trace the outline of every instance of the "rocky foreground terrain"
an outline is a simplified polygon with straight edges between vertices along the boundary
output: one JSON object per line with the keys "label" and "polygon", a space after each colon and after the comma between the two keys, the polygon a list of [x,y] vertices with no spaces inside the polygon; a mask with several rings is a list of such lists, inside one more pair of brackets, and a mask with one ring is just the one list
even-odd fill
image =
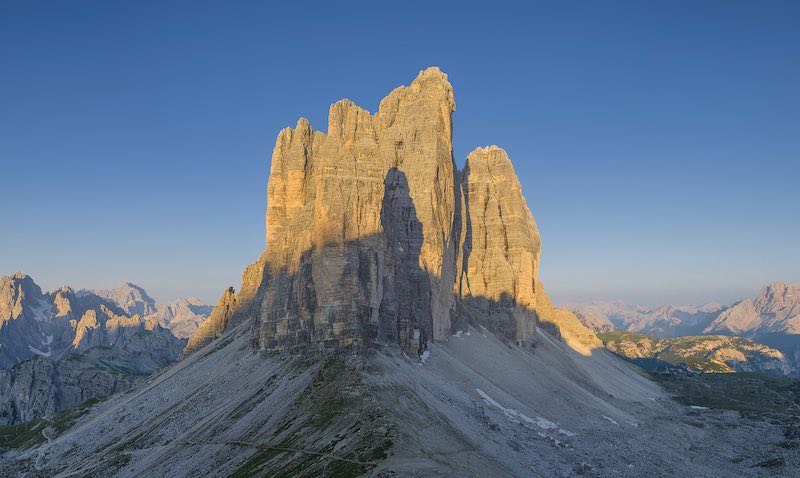
{"label": "rocky foreground terrain", "polygon": [[758,416],[744,417],[738,411],[692,408],[678,402],[641,370],[603,349],[602,342],[570,312],[553,307],[538,279],[541,239],[507,154],[496,146],[475,149],[461,172],[456,169],[452,151],[453,90],[444,72],[432,67],[385,97],[374,115],[343,99],[330,107],[327,134],[314,130],[305,119],[279,133],[273,154],[268,189],[266,250],[243,274],[240,290],[226,289],[208,320],[191,337],[183,360],[152,375],[144,383],[103,403],[92,405],[47,424],[38,422],[19,431],[0,461],[0,476],[190,477],[195,476],[649,476],[791,476],[800,463],[787,428]]}

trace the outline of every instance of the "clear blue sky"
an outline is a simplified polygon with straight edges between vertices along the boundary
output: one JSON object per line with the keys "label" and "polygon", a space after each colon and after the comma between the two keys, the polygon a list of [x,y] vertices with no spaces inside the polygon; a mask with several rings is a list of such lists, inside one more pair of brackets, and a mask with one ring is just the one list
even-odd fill
{"label": "clear blue sky", "polygon": [[0,232],[0,274],[25,270],[44,286],[107,287],[128,280],[142,285],[159,299],[193,294],[213,303],[227,284],[238,287],[241,270],[258,256],[264,244],[265,183],[276,132],[303,116],[324,130],[328,105],[345,96],[374,112],[380,99],[396,86],[409,83],[421,68],[436,64],[448,73],[456,91],[455,156],[459,166],[472,147],[497,143],[510,153],[543,237],[542,280],[556,300],[617,298],[644,303],[726,301],[752,294],[768,280],[800,281],[800,2],[642,1],[628,2],[458,3],[420,2],[275,2],[0,2],[0,177],[3,199]]}

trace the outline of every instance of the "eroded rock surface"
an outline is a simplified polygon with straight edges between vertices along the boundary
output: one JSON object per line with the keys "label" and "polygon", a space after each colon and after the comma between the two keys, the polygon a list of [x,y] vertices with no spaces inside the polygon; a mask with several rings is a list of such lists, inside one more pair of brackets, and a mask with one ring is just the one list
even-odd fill
{"label": "eroded rock surface", "polygon": [[[410,86],[399,87],[382,100],[375,115],[344,99],[330,106],[327,134],[313,129],[305,118],[280,132],[274,148],[267,191],[266,250],[244,273],[236,304],[227,321],[234,325],[255,316],[255,339],[262,351],[327,350],[379,342],[398,343],[410,356],[421,356],[430,340],[443,340],[470,324],[481,325],[510,341],[526,344],[534,342],[537,321],[566,324],[587,347],[598,345],[591,332],[567,314],[555,312],[537,278],[541,239],[507,154],[496,146],[476,149],[469,157],[464,172],[457,172],[452,153],[453,90],[445,74],[435,67],[422,71]],[[216,321],[189,349],[219,334]]]}
{"label": "eroded rock surface", "polygon": [[410,86],[397,88],[382,101],[378,112],[373,115],[345,99],[330,107],[327,134],[315,130],[302,118],[294,129],[283,129],[276,142],[268,185],[267,246],[264,255],[251,269],[264,271],[260,281],[253,281],[250,273],[242,294],[257,305],[249,307],[259,315],[258,342],[265,350],[284,350],[311,345],[324,348],[358,346],[376,338],[394,341],[416,356],[423,351],[426,341],[434,337],[444,338],[449,332],[454,299],[452,292],[457,237],[454,232],[457,201],[451,137],[452,131],[451,114],[455,107],[452,90],[446,76],[435,67],[422,72]]}
{"label": "eroded rock surface", "polygon": [[495,146],[475,149],[468,157],[461,179],[466,221],[462,241],[457,290],[460,298],[461,310],[473,320],[506,338],[524,343],[533,341],[537,316],[537,294],[545,294],[537,290],[536,280],[541,252],[541,241],[537,227],[522,195],[521,186],[508,156],[504,150]]}

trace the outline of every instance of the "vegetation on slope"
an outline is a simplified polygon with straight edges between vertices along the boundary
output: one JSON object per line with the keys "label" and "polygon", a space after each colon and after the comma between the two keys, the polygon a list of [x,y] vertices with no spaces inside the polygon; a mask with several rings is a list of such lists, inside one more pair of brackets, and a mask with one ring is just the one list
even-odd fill
{"label": "vegetation on slope", "polygon": [[29,449],[54,438],[72,426],[77,420],[88,412],[94,404],[101,402],[105,398],[94,398],[84,402],[76,407],[62,411],[49,418],[34,419],[26,422],[12,425],[0,426],[0,449],[14,448],[19,449]]}
{"label": "vegetation on slope", "polygon": [[758,372],[776,375],[785,375],[792,372],[781,351],[738,337],[705,335],[669,338],[665,339],[650,335],[622,332],[597,334],[607,349],[649,370],[669,369],[675,367],[703,373]]}

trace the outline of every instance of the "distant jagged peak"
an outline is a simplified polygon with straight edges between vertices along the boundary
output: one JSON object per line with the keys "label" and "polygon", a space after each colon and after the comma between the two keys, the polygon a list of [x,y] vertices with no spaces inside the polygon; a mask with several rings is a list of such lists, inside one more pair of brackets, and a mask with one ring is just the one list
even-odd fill
{"label": "distant jagged peak", "polygon": [[32,280],[30,276],[25,273],[21,271],[17,271],[11,275],[10,278],[20,280],[30,279]]}
{"label": "distant jagged peak", "polygon": [[114,302],[127,313],[132,314],[137,314],[143,316],[147,316],[156,312],[156,301],[141,287],[130,282],[124,282],[119,287],[112,289],[92,289],[90,292],[100,297]]}
{"label": "distant jagged peak", "polygon": [[756,303],[760,305],[765,306],[772,302],[794,302],[800,304],[800,284],[796,285],[788,284],[781,281],[772,281],[761,289],[756,299]]}

